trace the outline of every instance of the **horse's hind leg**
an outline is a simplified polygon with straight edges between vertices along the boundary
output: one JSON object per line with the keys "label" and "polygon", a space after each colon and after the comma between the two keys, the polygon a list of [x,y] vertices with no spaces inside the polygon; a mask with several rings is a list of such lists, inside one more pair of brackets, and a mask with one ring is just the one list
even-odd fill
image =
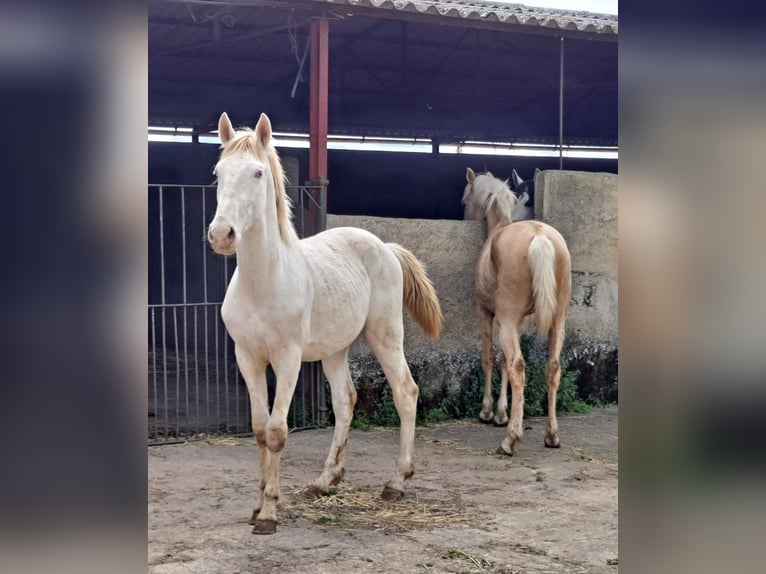
{"label": "horse's hind leg", "polygon": [[352,381],[347,359],[348,348],[328,358],[324,359],[322,363],[324,372],[330,382],[333,410],[335,418],[335,425],[332,444],[322,474],[312,483],[311,488],[316,495],[325,495],[329,494],[330,487],[340,482],[344,474],[344,466],[345,450],[347,445],[349,429],[357,394]]}
{"label": "horse's hind leg", "polygon": [[502,426],[508,423],[507,406],[508,405],[507,398],[508,379],[507,362],[504,353],[501,352],[500,363],[501,380],[500,393],[497,403],[494,420],[495,426]]}
{"label": "horse's hind leg", "polygon": [[500,342],[505,358],[505,372],[510,382],[512,391],[510,419],[508,423],[507,434],[498,450],[499,454],[513,455],[517,443],[523,438],[523,414],[525,375],[525,362],[521,352],[519,340],[519,328],[523,313],[517,317],[513,315],[499,315],[500,330],[499,334]]}
{"label": "horse's hind leg", "polygon": [[560,447],[556,410],[557,391],[559,386],[561,373],[560,362],[560,357],[564,336],[564,320],[557,318],[554,323],[549,332],[549,355],[546,373],[546,377],[548,393],[548,418],[544,442],[547,447],[556,448]]}
{"label": "horse's hind leg", "polygon": [[401,311],[396,316],[381,316],[376,320],[369,320],[365,332],[366,337],[380,363],[390,385],[396,409],[400,419],[400,452],[397,461],[397,469],[392,479],[387,482],[381,496],[387,500],[394,500],[404,495],[404,482],[414,474],[413,454],[417,400],[419,391],[412,377],[403,352],[403,329],[401,319]]}
{"label": "horse's hind leg", "polygon": [[479,415],[480,420],[487,423],[491,422],[493,417],[492,378],[495,358],[492,345],[492,338],[493,314],[482,307],[478,307],[477,311],[480,327],[483,347],[482,362],[482,368],[485,381],[484,390],[484,394],[482,402],[482,409]]}

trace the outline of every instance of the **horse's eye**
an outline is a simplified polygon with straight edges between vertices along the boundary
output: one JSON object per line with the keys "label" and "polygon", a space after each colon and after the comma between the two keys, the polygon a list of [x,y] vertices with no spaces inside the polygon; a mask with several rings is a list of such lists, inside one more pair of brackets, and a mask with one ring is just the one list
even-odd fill
{"label": "horse's eye", "polygon": [[255,177],[257,178],[261,178],[263,175],[263,170],[257,170],[255,173]]}

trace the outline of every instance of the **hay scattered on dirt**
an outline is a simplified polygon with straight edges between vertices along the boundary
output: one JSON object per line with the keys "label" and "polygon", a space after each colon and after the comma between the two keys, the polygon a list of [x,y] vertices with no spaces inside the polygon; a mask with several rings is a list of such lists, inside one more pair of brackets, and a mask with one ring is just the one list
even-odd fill
{"label": "hay scattered on dirt", "polygon": [[223,436],[216,437],[204,438],[202,439],[208,444],[215,446],[256,446],[255,440],[251,437]]}
{"label": "hay scattered on dirt", "polygon": [[361,528],[396,532],[444,526],[452,524],[469,522],[474,518],[465,511],[457,494],[450,500],[427,500],[416,497],[387,502],[382,499],[379,492],[359,489],[347,484],[332,488],[330,495],[316,498],[306,486],[289,493],[289,500],[280,508],[290,518],[301,517],[318,524],[326,524],[345,529]]}

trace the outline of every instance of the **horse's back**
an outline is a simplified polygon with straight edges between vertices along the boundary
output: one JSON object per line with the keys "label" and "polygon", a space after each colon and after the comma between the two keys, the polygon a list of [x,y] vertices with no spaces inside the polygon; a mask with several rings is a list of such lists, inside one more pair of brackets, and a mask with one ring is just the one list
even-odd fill
{"label": "horse's back", "polygon": [[336,260],[336,262],[345,266],[353,266],[360,265],[369,276],[373,277],[382,272],[387,274],[392,267],[399,268],[396,257],[380,238],[366,230],[354,227],[336,227],[302,240],[304,251],[309,257],[327,258]]}

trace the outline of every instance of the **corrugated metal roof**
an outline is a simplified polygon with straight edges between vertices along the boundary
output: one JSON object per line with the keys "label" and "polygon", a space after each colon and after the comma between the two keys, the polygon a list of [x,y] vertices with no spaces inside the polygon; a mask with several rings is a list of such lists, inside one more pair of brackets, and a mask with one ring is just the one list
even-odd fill
{"label": "corrugated metal roof", "polygon": [[433,15],[518,25],[533,26],[607,34],[618,34],[618,17],[614,15],[549,8],[530,7],[522,4],[501,3],[488,0],[314,0],[315,2],[336,5],[357,6]]}

